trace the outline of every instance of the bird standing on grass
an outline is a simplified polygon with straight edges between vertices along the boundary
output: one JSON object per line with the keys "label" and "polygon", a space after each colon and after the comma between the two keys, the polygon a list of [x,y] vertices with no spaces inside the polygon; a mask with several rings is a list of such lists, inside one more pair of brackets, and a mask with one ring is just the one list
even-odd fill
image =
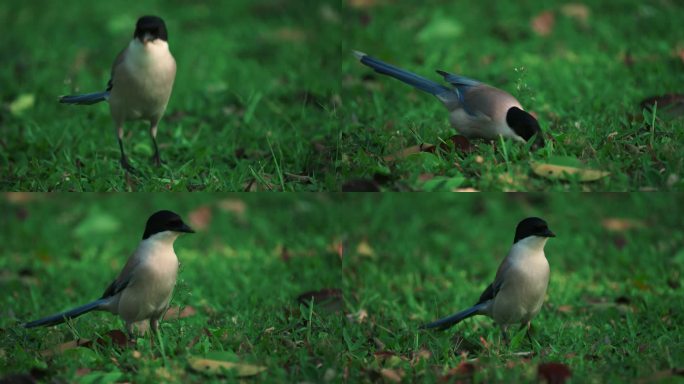
{"label": "bird standing on grass", "polygon": [[544,300],[549,280],[550,268],[544,252],[544,247],[549,237],[556,237],[543,219],[531,217],[520,221],[517,226],[513,245],[508,254],[499,267],[494,281],[484,291],[475,305],[451,316],[430,323],[421,327],[421,329],[446,329],[469,317],[476,315],[485,315],[491,317],[502,329],[504,340],[507,340],[507,327],[513,324],[519,324],[528,328],[528,338],[531,320],[539,313]]}
{"label": "bird standing on grass", "polygon": [[147,221],[142,241],[127,262],[119,275],[108,287],[100,299],[70,310],[24,324],[25,328],[56,325],[94,310],[110,312],[121,317],[125,322],[128,335],[132,338],[135,323],[149,320],[151,328],[154,332],[158,331],[159,321],[168,307],[176,281],[179,263],[173,248],[174,241],[182,233],[195,233],[192,229],[182,221],[179,215],[170,211],[162,210],[151,215]]}
{"label": "bird standing on grass", "polygon": [[450,113],[449,118],[451,125],[462,135],[468,138],[496,139],[500,136],[522,142],[533,140],[533,148],[544,147],[544,141],[538,121],[530,114],[523,110],[516,98],[504,91],[472,79],[439,70],[437,71],[452,87],[445,86],[381,61],[362,52],[354,51],[356,58],[363,64],[372,68],[379,73],[393,77],[418,89],[436,96],[444,105]]}
{"label": "bird standing on grass", "polygon": [[115,60],[111,70],[111,77],[104,92],[79,95],[62,96],[59,103],[88,105],[108,100],[117,133],[121,156],[120,161],[123,168],[130,172],[135,171],[125,155],[122,139],[124,122],[131,120],[144,120],[150,123],[150,133],[154,146],[153,160],[158,167],[162,163],[156,140],[158,124],[164,113],[170,97],[176,73],[176,63],[169,50],[167,29],[163,20],[155,16],[143,16],[137,21],[133,39]]}

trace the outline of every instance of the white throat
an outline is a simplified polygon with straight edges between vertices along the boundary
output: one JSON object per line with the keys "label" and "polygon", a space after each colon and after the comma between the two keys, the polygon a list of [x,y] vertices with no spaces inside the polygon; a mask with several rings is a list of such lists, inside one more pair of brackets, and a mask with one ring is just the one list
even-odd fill
{"label": "white throat", "polygon": [[178,237],[181,233],[170,231],[163,231],[153,235],[142,241],[152,244],[172,246],[174,242]]}
{"label": "white throat", "polygon": [[126,59],[129,60],[137,66],[146,66],[152,63],[165,62],[172,58],[169,49],[168,42],[160,39],[156,39],[143,44],[139,39],[135,38],[129,43],[127,57]]}
{"label": "white throat", "polygon": [[533,251],[539,252],[543,252],[544,247],[549,237],[533,236],[529,236],[520,240],[514,244],[513,248],[524,248]]}

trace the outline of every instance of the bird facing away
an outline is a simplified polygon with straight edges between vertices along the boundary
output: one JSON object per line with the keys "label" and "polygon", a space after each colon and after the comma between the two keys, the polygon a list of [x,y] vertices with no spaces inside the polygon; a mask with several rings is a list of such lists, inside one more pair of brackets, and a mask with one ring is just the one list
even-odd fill
{"label": "bird facing away", "polygon": [[181,233],[195,233],[175,212],[163,210],[152,214],[147,221],[142,240],[118,276],[107,288],[100,299],[73,309],[23,324],[25,328],[56,325],[94,310],[107,311],[119,316],[124,320],[129,337],[133,338],[133,328],[136,323],[148,320],[153,331],[158,331],[159,321],[168,307],[176,281],[179,263],[173,247],[174,242]]}
{"label": "bird facing away", "polygon": [[484,291],[475,305],[451,316],[433,322],[421,327],[421,329],[446,329],[469,317],[476,315],[485,315],[490,317],[501,327],[505,341],[507,337],[507,327],[513,324],[518,324],[529,327],[532,319],[539,313],[545,297],[548,284],[550,271],[548,262],[545,256],[544,247],[549,237],[556,237],[545,221],[536,217],[530,217],[519,222],[517,226],[513,245],[508,254],[499,267],[494,280]]}
{"label": "bird facing away", "polygon": [[525,111],[515,97],[504,91],[476,80],[439,70],[437,71],[451,87],[446,86],[386,63],[362,52],[354,51],[356,58],[363,64],[372,68],[379,73],[393,77],[418,89],[436,96],[448,110],[450,124],[462,135],[468,138],[481,138],[491,140],[496,139],[500,136],[524,143],[534,139],[532,148],[539,148],[544,146],[544,141],[538,121],[530,114]]}
{"label": "bird facing away", "polygon": [[150,133],[154,147],[153,161],[158,167],[162,162],[156,140],[158,124],[164,113],[170,97],[176,73],[176,62],[169,50],[167,29],[163,20],[155,16],[142,16],[137,22],[133,38],[125,49],[119,53],[112,66],[110,79],[104,92],[79,95],[62,96],[59,103],[86,105],[93,104],[108,100],[118,139],[121,157],[120,162],[123,168],[130,172],[134,171],[125,154],[123,143],[124,122],[134,120],[144,120],[150,124]]}

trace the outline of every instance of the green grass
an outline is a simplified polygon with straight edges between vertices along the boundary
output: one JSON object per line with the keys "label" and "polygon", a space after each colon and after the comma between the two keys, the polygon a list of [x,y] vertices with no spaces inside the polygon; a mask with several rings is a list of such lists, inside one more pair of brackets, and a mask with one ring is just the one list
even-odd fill
{"label": "green grass", "polygon": [[[560,194],[447,196],[433,193],[431,199],[398,196],[359,200],[356,211],[371,214],[357,231],[368,239],[373,255],[350,252],[343,265],[349,313],[367,313],[365,320],[345,327],[344,360],[348,362],[351,383],[379,376],[383,368],[402,373],[406,382],[436,382],[451,369],[466,361],[475,365],[474,382],[534,382],[538,363],[562,362],[573,372],[574,382],[629,382],[639,378],[650,378],[674,368],[682,369],[684,362],[684,297],[681,286],[681,275],[684,270],[684,235],[681,218],[681,196]],[[551,268],[551,280],[546,301],[540,314],[533,322],[534,346],[525,339],[510,347],[499,344],[500,332],[494,323],[486,317],[474,317],[444,332],[417,331],[418,325],[452,314],[473,304],[493,278],[498,265],[510,247],[517,221],[529,215],[543,216],[557,236],[547,243],[546,252]],[[606,218],[634,220],[639,227],[624,231],[610,232],[601,224]],[[533,351],[532,358],[521,358],[513,353]]]}
{"label": "green grass", "polygon": [[[0,376],[10,373],[27,373],[36,367],[43,376],[73,380],[120,374],[118,381],[157,382],[167,373],[176,382],[203,382],[205,376],[188,370],[189,357],[210,357],[268,367],[257,379],[264,382],[315,381],[335,366],[340,345],[337,339],[345,318],[340,315],[341,303],[315,302],[312,309],[298,303],[297,297],[307,291],[342,288],[340,256],[328,248],[336,241],[336,219],[322,214],[332,201],[329,197],[300,198],[294,195],[280,197],[195,194],[80,196],[62,194],[35,196],[35,201],[12,205],[4,199],[0,206],[7,215],[1,226],[5,245],[0,261],[3,315],[0,319]],[[151,346],[149,337],[138,338],[139,357],[131,348],[122,351],[106,346],[99,349],[76,348],[49,358],[40,352],[77,338],[92,339],[109,331],[124,328],[121,320],[107,313],[87,314],[73,321],[73,328],[66,325],[25,330],[19,326],[21,322],[48,315],[98,298],[123,265],[139,240],[148,214],[163,208],[175,210],[199,230],[196,234],[181,236],[174,245],[181,264],[178,283],[170,306],[191,307],[198,311],[195,316],[161,322],[162,343]],[[188,213],[205,205],[213,214],[207,228],[202,230]],[[234,206],[246,205],[243,214],[223,209],[226,204]],[[287,262],[282,258],[283,246],[291,256]],[[90,370],[85,376],[81,368]]]}
{"label": "green grass", "polygon": [[[442,188],[470,187],[482,190],[567,190],[616,191],[650,189],[664,190],[681,189],[684,158],[680,146],[684,139],[684,118],[669,118],[661,111],[655,120],[648,113],[645,118],[638,103],[645,98],[681,90],[684,85],[684,64],[676,52],[684,48],[684,29],[677,27],[684,21],[682,4],[674,2],[609,1],[584,2],[589,15],[585,22],[563,14],[564,1],[480,2],[429,1],[417,8],[412,1],[382,2],[389,5],[345,9],[342,74],[344,152],[350,154],[345,172],[383,175],[383,179],[391,178],[388,188],[434,189],[424,181],[432,177],[443,179]],[[358,50],[440,82],[436,69],[462,74],[494,85],[515,95],[526,109],[535,112],[551,145],[536,153],[529,153],[519,144],[475,141],[475,151],[466,155],[450,150],[437,154],[422,154],[391,163],[382,162],[382,157],[413,145],[440,142],[457,133],[448,123],[447,112],[435,98],[387,76],[376,74],[353,57],[351,50]],[[569,162],[610,172],[609,176],[591,183],[547,180],[532,173],[530,161],[546,163]],[[544,11],[552,11],[556,21],[548,36],[540,36],[531,29],[531,20]],[[624,64],[627,55],[633,59],[631,65]]]}
{"label": "green grass", "polygon": [[[350,1],[212,1],[193,4],[149,0],[103,3],[84,8],[82,2],[71,0],[46,4],[29,1],[0,5],[0,21],[6,28],[0,45],[1,121],[4,131],[0,144],[0,186],[3,190],[132,191],[240,191],[244,190],[339,191],[351,181],[365,180],[384,190],[450,190],[463,187],[481,190],[625,191],[681,189],[684,161],[680,145],[684,140],[684,118],[669,117],[660,105],[655,116],[643,112],[638,103],[646,97],[679,91],[684,84],[680,53],[684,47],[683,8],[676,2],[602,1],[588,4],[586,22],[563,14],[564,1],[482,4],[427,1],[417,7],[410,1],[361,1],[372,6],[352,7]],[[448,124],[446,112],[433,97],[373,72],[353,59],[351,49],[361,50],[397,65],[437,80],[434,70],[439,68],[477,78],[509,91],[538,116],[550,145],[535,154],[512,142],[494,143],[475,141],[473,153],[463,154],[450,149],[389,161],[384,158],[408,146],[445,141],[457,132]],[[128,178],[118,165],[119,152],[107,105],[69,106],[57,104],[58,95],[101,90],[107,82],[113,57],[128,43],[137,16],[149,13],[162,15],[168,23],[171,49],[179,64],[176,84],[158,138],[166,165],[155,169],[148,160],[153,151],[145,123],[127,123],[125,141],[129,156],[142,174]],[[609,176],[593,182],[547,180],[532,173],[529,162],[568,163],[610,172]],[[548,37],[535,34],[529,20],[547,9],[555,14],[555,23]]]}
{"label": "green grass", "polygon": [[[250,185],[257,189],[324,189],[336,179],[317,165],[333,166],[327,159],[335,148],[316,151],[311,142],[322,141],[333,143],[339,129],[334,95],[339,95],[339,43],[341,15],[337,1],[296,2],[268,1],[208,1],[194,4],[151,0],[102,3],[85,7],[81,1],[70,0],[57,3],[20,2],[0,5],[0,19],[5,31],[0,47],[2,88],[0,98],[7,106],[16,102],[19,110],[13,114],[8,106],[0,111],[4,131],[0,158],[1,190],[34,190],[100,191],[119,190],[152,191],[174,190],[185,191],[242,191]],[[165,166],[157,170],[149,160],[153,150],[146,123],[138,122],[126,124],[125,146],[129,156],[142,175],[128,178],[118,165],[119,151],[108,107],[104,102],[93,106],[69,106],[57,104],[58,95],[97,91],[105,88],[114,58],[130,41],[137,16],[154,13],[163,17],[168,26],[170,48],[177,61],[178,71],[167,113],[159,128],[158,139]],[[327,160],[312,163],[312,158]]]}
{"label": "green grass", "polygon": [[[0,225],[4,247],[0,255],[0,308],[0,375],[32,372],[47,379],[92,380],[108,374],[120,381],[157,382],[168,374],[178,383],[223,379],[190,371],[187,359],[204,356],[268,367],[266,371],[253,378],[255,382],[370,382],[385,374],[403,375],[405,382],[434,382],[464,361],[474,365],[474,381],[534,381],[538,364],[558,361],[570,367],[575,382],[619,382],[653,378],[684,367],[684,314],[681,276],[684,269],[684,232],[682,228],[681,196],[673,194],[431,194],[430,198],[397,194],[229,195],[195,193],[166,195],[31,195],[32,201],[10,203],[5,196],[0,206],[6,214]],[[172,306],[194,307],[196,315],[162,323],[161,343],[151,344],[149,338],[139,338],[136,348],[77,348],[48,358],[39,352],[79,337],[91,339],[123,325],[120,319],[106,313],[85,315],[68,325],[26,330],[18,326],[23,322],[96,298],[119,270],[144,229],[140,217],[161,208],[174,209],[198,228],[198,208],[207,206],[212,218],[198,234],[179,237],[175,247],[182,264]],[[500,330],[486,317],[472,318],[445,332],[418,332],[417,326],[469,306],[492,279],[497,266],[509,248],[517,221],[532,214],[545,218],[558,237],[550,240],[545,248],[552,272],[546,303],[533,323],[534,345],[524,339],[509,346],[499,344]],[[326,288],[343,289],[344,301],[306,307],[295,300],[302,292]],[[635,227],[611,232],[602,223],[612,217]],[[342,263],[330,246],[342,240],[346,246]],[[520,357],[515,353],[532,351],[532,356]]]}

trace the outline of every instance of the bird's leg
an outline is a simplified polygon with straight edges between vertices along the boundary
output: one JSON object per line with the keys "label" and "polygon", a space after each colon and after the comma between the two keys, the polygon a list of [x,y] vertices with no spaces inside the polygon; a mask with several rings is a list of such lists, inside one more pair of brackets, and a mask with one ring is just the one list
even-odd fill
{"label": "bird's leg", "polygon": [[155,152],[154,153],[152,160],[156,166],[160,166],[163,162],[160,157],[158,146],[156,140],[158,122],[154,121],[150,122],[150,133],[153,143]]}
{"label": "bird's leg", "polygon": [[123,142],[123,125],[119,124],[117,128],[117,136],[120,149],[121,158],[120,159],[121,166],[127,171],[133,173],[135,173],[135,168],[132,167],[128,161],[124,151]]}
{"label": "bird's leg", "polygon": [[509,345],[510,344],[510,340],[508,338],[507,329],[508,327],[504,325],[505,326],[501,326],[501,328],[502,338],[505,345]]}
{"label": "bird's leg", "polygon": [[159,333],[159,319],[157,318],[151,318],[150,321],[150,328],[153,334],[155,335]]}
{"label": "bird's leg", "polygon": [[131,322],[127,322],[126,325],[126,330],[128,337],[131,342],[133,342],[135,341],[134,328],[134,324]]}
{"label": "bird's leg", "polygon": [[526,335],[531,345],[534,345],[533,342],[531,335],[531,321],[529,321],[525,324],[522,324],[521,327],[527,327]]}

